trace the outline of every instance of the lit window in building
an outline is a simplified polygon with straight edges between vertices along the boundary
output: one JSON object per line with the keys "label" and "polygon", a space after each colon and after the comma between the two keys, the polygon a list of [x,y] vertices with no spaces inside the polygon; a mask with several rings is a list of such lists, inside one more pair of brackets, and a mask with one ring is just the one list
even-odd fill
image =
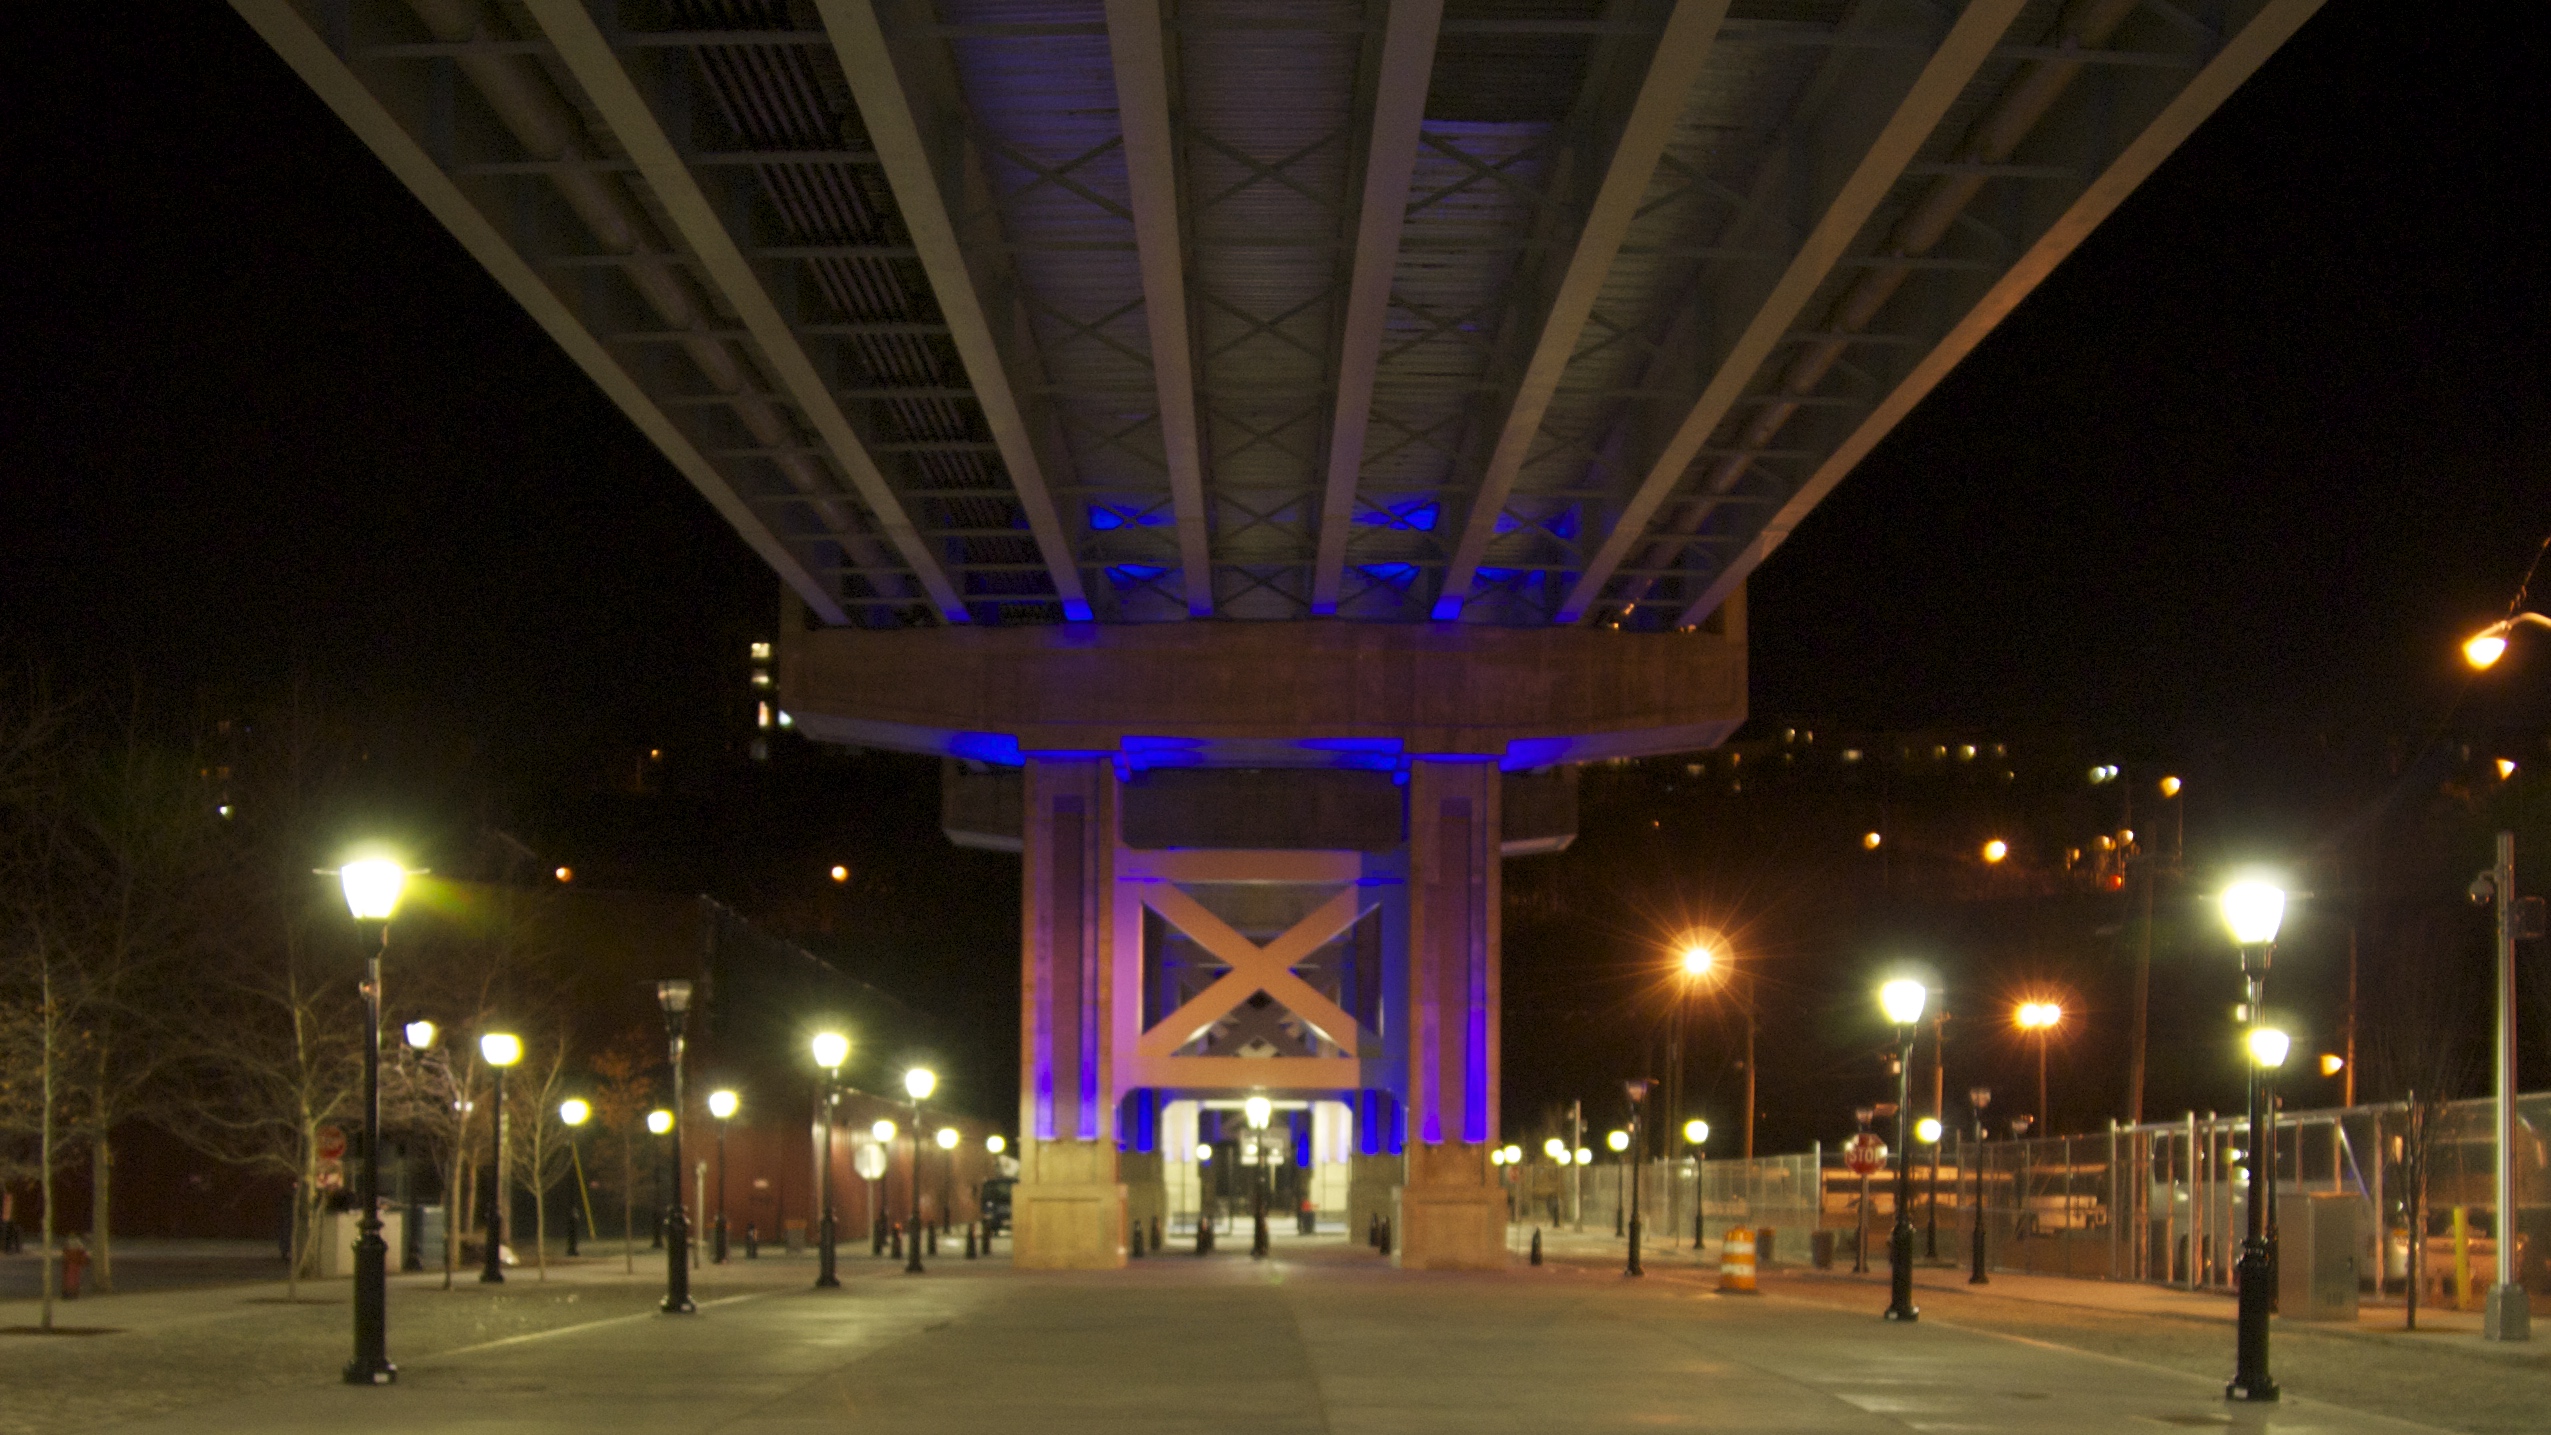
{"label": "lit window in building", "polygon": [[770,660],[772,653],[772,645],[767,641],[753,641],[750,646],[750,656],[753,661],[760,662],[766,662]]}

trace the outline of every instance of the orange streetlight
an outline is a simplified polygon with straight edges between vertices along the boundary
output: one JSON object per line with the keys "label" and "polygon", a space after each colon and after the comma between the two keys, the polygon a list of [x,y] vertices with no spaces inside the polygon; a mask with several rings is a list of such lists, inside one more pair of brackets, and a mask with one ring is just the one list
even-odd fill
{"label": "orange streetlight", "polygon": [[1994,838],[1985,842],[1981,849],[1982,860],[1989,865],[1998,864],[2005,860],[2009,854],[2009,845],[2004,839]]}
{"label": "orange streetlight", "polygon": [[2551,627],[2551,619],[2532,611],[2519,611],[2476,632],[2461,645],[2461,652],[2468,665],[2475,669],[2485,670],[2493,666],[2506,652],[2513,629],[2524,624]]}
{"label": "orange streetlight", "polygon": [[2034,1033],[2039,1046],[2039,1078],[2040,1098],[2038,1121],[2040,1130],[2051,1134],[2048,1093],[2047,1054],[2049,1039],[2063,1019],[2063,1011],[2059,1003],[2029,1001],[2020,1003],[2015,1010],[2015,1024],[2021,1031]]}

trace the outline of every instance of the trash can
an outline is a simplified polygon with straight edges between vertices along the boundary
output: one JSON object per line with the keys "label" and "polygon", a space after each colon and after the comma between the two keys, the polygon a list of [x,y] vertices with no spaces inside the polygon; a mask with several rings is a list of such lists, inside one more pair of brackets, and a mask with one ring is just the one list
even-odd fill
{"label": "trash can", "polygon": [[1837,1244],[1837,1233],[1831,1229],[1818,1229],[1811,1234],[1811,1256],[1813,1268],[1820,1270],[1830,1270],[1834,1267]]}

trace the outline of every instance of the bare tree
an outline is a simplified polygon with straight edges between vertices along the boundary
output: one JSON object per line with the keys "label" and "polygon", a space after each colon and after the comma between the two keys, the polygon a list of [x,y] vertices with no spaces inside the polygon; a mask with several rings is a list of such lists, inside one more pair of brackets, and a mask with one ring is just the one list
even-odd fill
{"label": "bare tree", "polygon": [[2480,1068],[2478,1048],[2465,1038],[2466,1013],[2487,1006],[2486,961],[2472,954],[2466,914],[2448,907],[2415,913],[2390,928],[2382,960],[2374,968],[2369,1012],[2378,1014],[2370,1032],[2371,1073],[2390,1098],[2405,1103],[2405,1121],[2399,1158],[2407,1241],[2407,1326],[2415,1330],[2424,1271],[2428,1194],[2435,1156],[2453,1127],[2448,1101],[2477,1085]]}
{"label": "bare tree", "polygon": [[623,1216],[624,1261],[627,1272],[634,1274],[634,1178],[638,1140],[654,1089],[652,1036],[647,1031],[637,1029],[591,1060],[590,1066],[599,1082],[592,1102],[597,1122],[615,1139],[619,1161]]}
{"label": "bare tree", "polygon": [[515,1170],[533,1197],[536,1264],[542,1280],[546,1280],[546,1199],[548,1191],[567,1174],[573,1159],[571,1134],[560,1117],[558,1105],[567,1084],[569,1045],[563,1033],[548,1042],[546,1056],[525,1062],[519,1097],[514,1100],[515,1114],[508,1124]]}

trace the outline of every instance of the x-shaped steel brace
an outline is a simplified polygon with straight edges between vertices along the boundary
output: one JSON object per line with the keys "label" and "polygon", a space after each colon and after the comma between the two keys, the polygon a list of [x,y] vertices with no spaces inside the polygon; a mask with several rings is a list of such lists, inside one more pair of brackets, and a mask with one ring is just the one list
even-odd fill
{"label": "x-shaped steel brace", "polygon": [[1228,971],[1141,1036],[1137,1048],[1144,1057],[1168,1057],[1262,991],[1346,1055],[1356,1055],[1357,1027],[1354,1019],[1293,972],[1292,968],[1354,925],[1368,909],[1360,888],[1348,886],[1263,948],[1249,940],[1176,885],[1164,882],[1144,884],[1143,903],[1227,966]]}

